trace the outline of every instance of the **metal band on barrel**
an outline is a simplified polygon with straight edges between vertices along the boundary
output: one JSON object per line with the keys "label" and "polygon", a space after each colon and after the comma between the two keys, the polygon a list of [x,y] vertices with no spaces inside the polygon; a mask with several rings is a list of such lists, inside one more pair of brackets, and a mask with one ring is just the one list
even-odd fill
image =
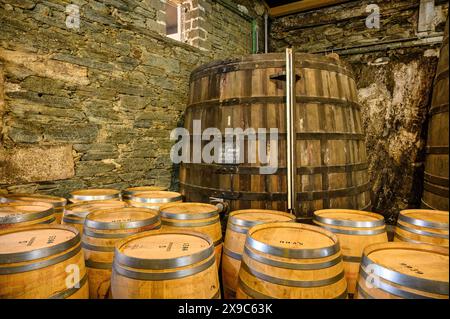
{"label": "metal band on barrel", "polygon": [[71,195],[70,199],[81,201],[108,200],[116,199],[120,198],[120,192],[116,194],[104,195]]}
{"label": "metal band on barrel", "polygon": [[399,222],[397,225],[397,227],[405,231],[425,236],[432,237],[440,238],[449,239],[449,234],[443,234],[435,233],[417,229],[410,228],[400,224]]}
{"label": "metal band on barrel", "polygon": [[85,265],[88,267],[98,269],[107,269],[111,270],[112,268],[112,263],[103,262],[99,262],[91,260],[92,259],[88,259],[86,260],[85,261]]}
{"label": "metal band on barrel", "polygon": [[160,213],[163,218],[179,220],[193,220],[210,218],[214,217],[219,216],[219,214],[217,210],[209,212],[201,213],[184,214],[182,213],[171,213],[165,212],[161,209]]}
{"label": "metal band on barrel", "polygon": [[434,222],[409,217],[401,213],[400,212],[399,219],[399,220],[417,226],[435,229],[445,230],[449,230],[449,225],[448,223],[444,223]]}
{"label": "metal band on barrel", "polygon": [[413,243],[418,244],[427,244],[424,242],[422,242],[407,238],[402,236],[397,233],[395,233],[394,238],[396,238],[400,240],[401,241]]}
{"label": "metal band on barrel", "polygon": [[178,196],[169,198],[153,198],[139,197],[133,196],[129,199],[132,201],[140,203],[149,204],[161,204],[175,202],[180,201],[182,200],[182,196]]}
{"label": "metal band on barrel", "polygon": [[[49,216],[53,214],[54,214],[54,207],[49,204],[51,208],[36,212],[29,212],[21,213],[19,209],[19,214],[17,213],[12,212],[10,216],[0,217],[0,224],[9,224],[18,223],[36,220]],[[20,206],[24,206],[27,204],[24,204],[20,205],[14,205],[15,207]],[[33,205],[37,207],[41,207],[43,206]],[[34,206],[30,204],[29,206]],[[10,204],[12,203],[7,203]]]}
{"label": "metal band on barrel", "polygon": [[165,225],[177,227],[200,227],[212,225],[216,224],[220,221],[219,216],[216,216],[218,217],[211,221],[210,221],[194,223],[187,223],[173,222],[162,219],[162,224]]}
{"label": "metal band on barrel", "polygon": [[138,221],[118,222],[101,222],[93,220],[87,217],[84,223],[86,227],[92,228],[100,230],[114,230],[131,229],[144,227],[149,225],[156,224],[159,220],[159,216],[155,215],[154,217]]}
{"label": "metal band on barrel", "polygon": [[113,246],[109,247],[103,246],[98,246],[92,245],[84,242],[83,241],[81,245],[83,249],[91,250],[92,251],[109,252],[114,252],[114,248]]}
{"label": "metal band on barrel", "polygon": [[233,224],[230,222],[228,222],[227,229],[230,229],[234,231],[235,232],[243,234],[247,234],[248,232],[248,228],[242,228]]}
{"label": "metal band on barrel", "polygon": [[376,221],[357,221],[341,220],[323,217],[319,216],[321,215],[314,215],[314,220],[327,225],[340,226],[356,228],[370,228],[384,226],[385,224],[384,218]]}
{"label": "metal band on barrel", "polygon": [[250,258],[266,265],[287,269],[300,270],[316,270],[328,268],[332,267],[338,264],[342,261],[342,257],[340,256],[332,260],[325,262],[313,264],[302,264],[288,263],[266,258],[262,256],[255,253],[246,247],[245,246],[244,251],[245,255]]}
{"label": "metal band on barrel", "polygon": [[223,249],[223,253],[229,257],[230,257],[236,260],[240,261],[242,259],[242,255],[234,252],[224,247]]}
{"label": "metal band on barrel", "polygon": [[65,299],[69,297],[74,294],[80,289],[87,283],[88,277],[87,273],[85,273],[85,274],[81,280],[74,286],[78,286],[78,288],[74,287],[49,297],[49,299]]}
{"label": "metal band on barrel", "polygon": [[353,230],[337,229],[332,227],[316,224],[323,228],[334,233],[336,233],[348,235],[359,235],[363,236],[370,235],[375,235],[385,233],[386,231],[385,227],[381,228],[382,229],[368,230]]}

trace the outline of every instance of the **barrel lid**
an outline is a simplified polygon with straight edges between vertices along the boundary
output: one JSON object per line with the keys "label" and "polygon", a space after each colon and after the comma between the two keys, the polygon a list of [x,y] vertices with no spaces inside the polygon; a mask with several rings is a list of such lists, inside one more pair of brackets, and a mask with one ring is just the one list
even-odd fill
{"label": "barrel lid", "polygon": [[194,264],[203,260],[214,254],[214,249],[212,240],[207,236],[199,232],[179,231],[175,232],[167,231],[150,231],[134,235],[116,244],[115,261],[121,265],[137,268],[160,269],[175,268]]}
{"label": "barrel lid", "polygon": [[249,230],[245,246],[249,247],[264,253],[287,258],[305,259],[314,258],[321,258],[333,255],[339,252],[340,248],[337,237],[333,233],[316,226],[296,223],[288,223],[283,222],[279,223],[270,223],[258,225],[253,227]]}
{"label": "barrel lid", "polygon": [[159,220],[159,215],[157,211],[151,209],[141,208],[128,207],[124,208],[120,208],[98,209],[88,215],[85,221],[85,226],[90,228],[107,230],[118,229],[128,229],[144,227],[150,225],[157,223]]}
{"label": "barrel lid", "polygon": [[0,204],[0,224],[7,224],[18,223],[27,221],[40,219],[54,214],[54,209],[53,205],[47,203],[37,202],[16,201],[14,202],[4,203]]}
{"label": "barrel lid", "polygon": [[66,205],[68,201],[64,198],[55,196],[41,194],[37,194],[13,193],[14,194],[10,194],[2,195],[0,197],[2,197],[8,199],[24,201],[39,202],[49,203],[53,205],[55,207],[62,207]]}
{"label": "barrel lid", "polygon": [[174,203],[165,205],[160,208],[160,212],[162,217],[170,219],[187,220],[201,219],[213,217],[218,215],[218,208],[213,205],[201,203]]}
{"label": "barrel lid", "polygon": [[447,211],[429,210],[413,209],[411,210],[402,210],[399,215],[399,221],[406,222],[417,226],[438,229],[449,230],[449,212]]}
{"label": "barrel lid", "polygon": [[323,210],[319,210],[314,212],[314,220],[324,224],[336,226],[341,226],[359,228],[369,228],[383,226],[385,225],[384,217],[378,214],[369,212],[356,210],[338,209],[327,209]]}
{"label": "barrel lid", "polygon": [[246,227],[251,227],[255,225],[272,222],[284,222],[295,221],[295,216],[291,214],[279,211],[272,210],[254,209],[247,209],[245,210],[240,210],[230,213],[229,218],[229,222],[236,225]]}
{"label": "barrel lid", "polygon": [[126,196],[132,195],[138,193],[150,191],[167,191],[168,188],[167,187],[157,186],[140,186],[138,187],[129,187],[122,191],[123,195],[128,195]]}
{"label": "barrel lid", "polygon": [[70,193],[71,196],[70,199],[81,201],[105,200],[115,199],[120,197],[120,192],[119,190],[111,189],[85,189],[81,190],[77,190]]}
{"label": "barrel lid", "polygon": [[449,279],[449,253],[448,248],[424,244],[417,244],[401,242],[390,242],[370,245],[364,249],[363,255],[362,266],[365,271],[378,276],[388,281],[410,288],[435,293],[448,295]]}
{"label": "barrel lid", "polygon": [[122,208],[128,205],[124,202],[113,200],[101,200],[99,201],[92,201],[82,202],[66,205],[64,212],[64,217],[69,216],[81,218],[85,219],[87,215],[96,210],[101,209],[118,208],[116,209]]}
{"label": "barrel lid", "polygon": [[0,231],[0,264],[16,263],[26,261],[42,258],[62,252],[74,246],[81,241],[78,231],[74,228],[62,225],[34,225],[34,226],[11,229]]}
{"label": "barrel lid", "polygon": [[183,200],[182,199],[182,195],[180,193],[167,191],[146,191],[148,192],[144,192],[131,195],[130,199],[133,201],[141,203],[148,203],[157,204],[174,202]]}

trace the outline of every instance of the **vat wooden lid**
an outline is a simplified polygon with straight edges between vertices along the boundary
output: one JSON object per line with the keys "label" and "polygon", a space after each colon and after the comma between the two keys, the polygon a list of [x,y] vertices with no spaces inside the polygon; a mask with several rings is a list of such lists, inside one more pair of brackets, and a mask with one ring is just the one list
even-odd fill
{"label": "vat wooden lid", "polygon": [[295,216],[284,212],[272,210],[252,209],[248,209],[244,210],[240,210],[230,213],[229,218],[229,223],[240,226],[247,227],[251,227],[255,225],[272,222],[286,222],[295,221]]}
{"label": "vat wooden lid", "polygon": [[182,199],[182,195],[180,193],[167,191],[146,191],[148,192],[136,193],[138,194],[133,194],[130,199],[133,201],[143,203],[152,203],[157,204],[174,202],[183,200]]}
{"label": "vat wooden lid", "polygon": [[340,249],[337,237],[333,233],[319,227],[304,224],[279,222],[280,223],[268,223],[252,227],[249,231],[245,246],[265,253],[281,257],[302,259],[307,258],[320,258],[330,256],[338,253]]}
{"label": "vat wooden lid", "polygon": [[160,208],[160,212],[162,217],[172,219],[180,219],[184,220],[201,219],[208,218],[218,216],[218,210],[216,206],[208,204],[202,203],[174,203],[165,205]]}
{"label": "vat wooden lid", "polygon": [[54,214],[54,209],[53,205],[47,203],[37,202],[32,203],[24,201],[16,201],[14,202],[4,203],[0,204],[0,224],[10,224],[40,219]]}
{"label": "vat wooden lid", "polygon": [[55,196],[39,194],[27,194],[15,193],[13,194],[1,195],[0,197],[1,197],[14,200],[26,201],[37,202],[42,202],[51,204],[55,207],[62,207],[66,205],[68,201],[64,198]]}
{"label": "vat wooden lid", "polygon": [[70,193],[71,197],[69,198],[71,199],[79,201],[83,201],[104,200],[108,200],[115,199],[120,197],[120,192],[119,190],[111,189],[85,189],[83,190],[77,190]]}
{"label": "vat wooden lid", "polygon": [[127,207],[125,208],[100,209],[96,210],[87,216],[85,222],[85,226],[96,229],[125,229],[145,227],[159,222],[159,215],[157,211],[151,209]]}
{"label": "vat wooden lid", "polygon": [[399,217],[399,221],[406,222],[418,226],[431,228],[449,230],[449,212],[445,211],[429,210],[419,210],[404,210],[400,212]]}

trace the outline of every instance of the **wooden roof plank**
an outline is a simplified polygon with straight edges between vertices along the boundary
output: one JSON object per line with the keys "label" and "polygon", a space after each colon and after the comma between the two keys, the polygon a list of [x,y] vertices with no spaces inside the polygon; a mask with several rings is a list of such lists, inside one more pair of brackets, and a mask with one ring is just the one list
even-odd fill
{"label": "wooden roof plank", "polygon": [[349,2],[349,0],[305,0],[301,1],[298,1],[288,4],[271,8],[268,13],[273,17],[281,16],[309,10],[316,9],[322,7],[340,4],[345,2]]}

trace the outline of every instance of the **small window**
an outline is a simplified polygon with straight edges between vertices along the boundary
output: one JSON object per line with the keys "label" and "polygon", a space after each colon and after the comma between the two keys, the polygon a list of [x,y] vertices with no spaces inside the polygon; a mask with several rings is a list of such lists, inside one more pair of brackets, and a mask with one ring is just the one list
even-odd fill
{"label": "small window", "polygon": [[182,16],[182,9],[181,4],[174,1],[167,1],[166,6],[166,32],[167,36],[178,41],[183,41],[181,36],[182,32],[181,24],[182,26],[181,14]]}

